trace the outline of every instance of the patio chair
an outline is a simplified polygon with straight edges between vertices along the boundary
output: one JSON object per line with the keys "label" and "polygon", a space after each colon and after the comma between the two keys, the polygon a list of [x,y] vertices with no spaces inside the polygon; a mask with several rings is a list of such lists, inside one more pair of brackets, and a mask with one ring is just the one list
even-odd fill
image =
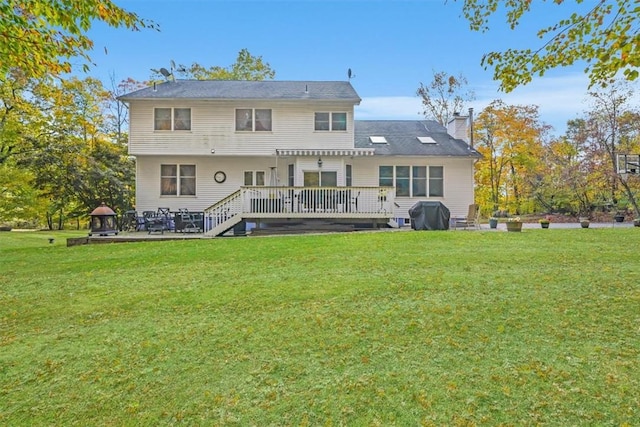
{"label": "patio chair", "polygon": [[459,227],[463,227],[466,231],[467,228],[474,228],[479,229],[479,204],[471,204],[469,206],[467,215],[464,217],[456,217],[452,218],[454,230]]}
{"label": "patio chair", "polygon": [[200,232],[200,226],[196,224],[196,220],[193,213],[189,212],[187,208],[180,208],[176,218],[175,230],[183,232],[183,233]]}
{"label": "patio chair", "polygon": [[[353,195],[351,198],[351,204],[353,208],[352,212],[358,212],[358,200],[361,192],[359,190],[354,197]],[[349,191],[351,191],[350,189]]]}
{"label": "patio chair", "polygon": [[144,211],[143,214],[145,228],[148,232],[149,235],[153,232],[160,232],[164,235],[165,225],[165,221],[163,217],[158,216],[155,211]]}
{"label": "patio chair", "polygon": [[124,231],[139,231],[143,229],[145,224],[144,223],[144,219],[138,215],[137,211],[133,210],[129,210],[125,212],[123,227]]}
{"label": "patio chair", "polygon": [[170,230],[174,228],[173,223],[173,218],[169,208],[165,207],[159,207],[157,210],[157,215],[163,222],[166,230]]}

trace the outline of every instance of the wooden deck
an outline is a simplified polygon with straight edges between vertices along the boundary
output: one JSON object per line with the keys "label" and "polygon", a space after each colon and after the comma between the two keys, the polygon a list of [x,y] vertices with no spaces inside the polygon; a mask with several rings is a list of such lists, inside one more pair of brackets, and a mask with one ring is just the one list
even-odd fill
{"label": "wooden deck", "polygon": [[395,189],[388,187],[264,187],[244,187],[208,208],[204,212],[204,234],[214,236],[223,234],[242,221],[260,223],[298,220],[325,219],[344,224],[369,222],[377,224],[390,222],[394,219]]}

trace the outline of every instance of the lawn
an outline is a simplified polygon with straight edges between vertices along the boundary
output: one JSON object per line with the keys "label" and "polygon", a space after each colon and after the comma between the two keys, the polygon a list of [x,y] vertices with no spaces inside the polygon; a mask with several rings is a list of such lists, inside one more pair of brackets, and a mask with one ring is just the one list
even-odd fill
{"label": "lawn", "polygon": [[640,228],[556,229],[512,233],[479,231],[388,232],[151,242],[65,247],[65,238],[82,233],[0,232],[0,424],[15,426],[51,425],[150,426],[177,425],[228,426],[311,426],[636,425],[640,417]]}

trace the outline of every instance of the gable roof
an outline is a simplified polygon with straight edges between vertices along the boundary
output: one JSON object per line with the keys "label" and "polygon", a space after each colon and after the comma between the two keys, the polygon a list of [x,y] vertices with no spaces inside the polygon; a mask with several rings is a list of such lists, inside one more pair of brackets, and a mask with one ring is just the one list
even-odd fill
{"label": "gable roof", "polygon": [[270,80],[260,81],[199,80],[175,80],[161,83],[139,90],[123,95],[118,98],[123,101],[140,100],[192,99],[197,100],[311,100],[348,101],[358,105],[361,100],[355,90],[349,82],[343,81],[274,81]]}
{"label": "gable roof", "polygon": [[[355,148],[375,148],[375,155],[400,156],[431,156],[482,157],[479,153],[462,140],[454,138],[448,134],[446,129],[436,121],[430,120],[354,120]],[[431,143],[422,143],[417,137],[429,137],[435,142]],[[371,137],[384,137],[385,143],[373,143]]]}

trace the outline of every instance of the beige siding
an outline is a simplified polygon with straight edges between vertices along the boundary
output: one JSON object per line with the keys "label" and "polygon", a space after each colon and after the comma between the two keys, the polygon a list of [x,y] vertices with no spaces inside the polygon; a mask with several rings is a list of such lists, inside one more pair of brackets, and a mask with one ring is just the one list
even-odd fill
{"label": "beige siding", "polygon": [[[231,155],[245,156],[256,155],[271,155],[278,149],[305,148],[341,149],[353,148],[353,104],[347,103],[325,102],[321,103],[293,102],[232,102],[228,101],[208,102],[204,101],[175,103],[166,101],[162,102],[139,101],[130,103],[131,127],[129,145],[129,152],[133,155],[210,155],[213,149],[218,156]],[[235,108],[272,108],[272,132],[235,132]],[[191,131],[154,131],[154,110],[157,107],[191,108]],[[319,111],[336,112],[347,112],[348,123],[346,132],[314,132],[314,113]]]}
{"label": "beige siding", "polygon": [[418,201],[440,201],[450,210],[451,216],[465,216],[468,210],[468,205],[474,203],[473,159],[466,158],[460,159],[447,157],[439,158],[391,157],[356,158],[353,159],[353,186],[379,186],[378,173],[379,166],[443,166],[444,174],[444,197],[396,197],[395,202],[400,206],[396,207],[396,218],[408,218],[408,210]]}
{"label": "beige siding", "polygon": [[[138,211],[155,210],[159,207],[168,207],[175,212],[180,208],[187,208],[194,211],[201,211],[237,190],[243,185],[244,171],[264,171],[267,186],[272,183],[271,176],[272,167],[277,173],[276,185],[287,185],[288,164],[294,163],[296,173],[294,185],[303,186],[303,171],[337,171],[338,186],[345,185],[345,164],[352,164],[353,186],[378,186],[378,167],[382,165],[409,166],[444,166],[444,197],[396,197],[395,218],[408,218],[408,211],[416,202],[421,200],[440,201],[450,210],[452,216],[465,216],[469,205],[474,202],[473,185],[473,159],[436,158],[368,157],[343,158],[333,157],[323,158],[322,167],[318,166],[318,157],[287,158],[283,157],[226,157],[210,156],[139,156],[137,160],[137,191],[136,198]],[[196,164],[196,196],[177,197],[173,196],[160,196],[160,164]],[[223,184],[216,183],[213,177],[216,171],[224,171],[227,178]]]}

